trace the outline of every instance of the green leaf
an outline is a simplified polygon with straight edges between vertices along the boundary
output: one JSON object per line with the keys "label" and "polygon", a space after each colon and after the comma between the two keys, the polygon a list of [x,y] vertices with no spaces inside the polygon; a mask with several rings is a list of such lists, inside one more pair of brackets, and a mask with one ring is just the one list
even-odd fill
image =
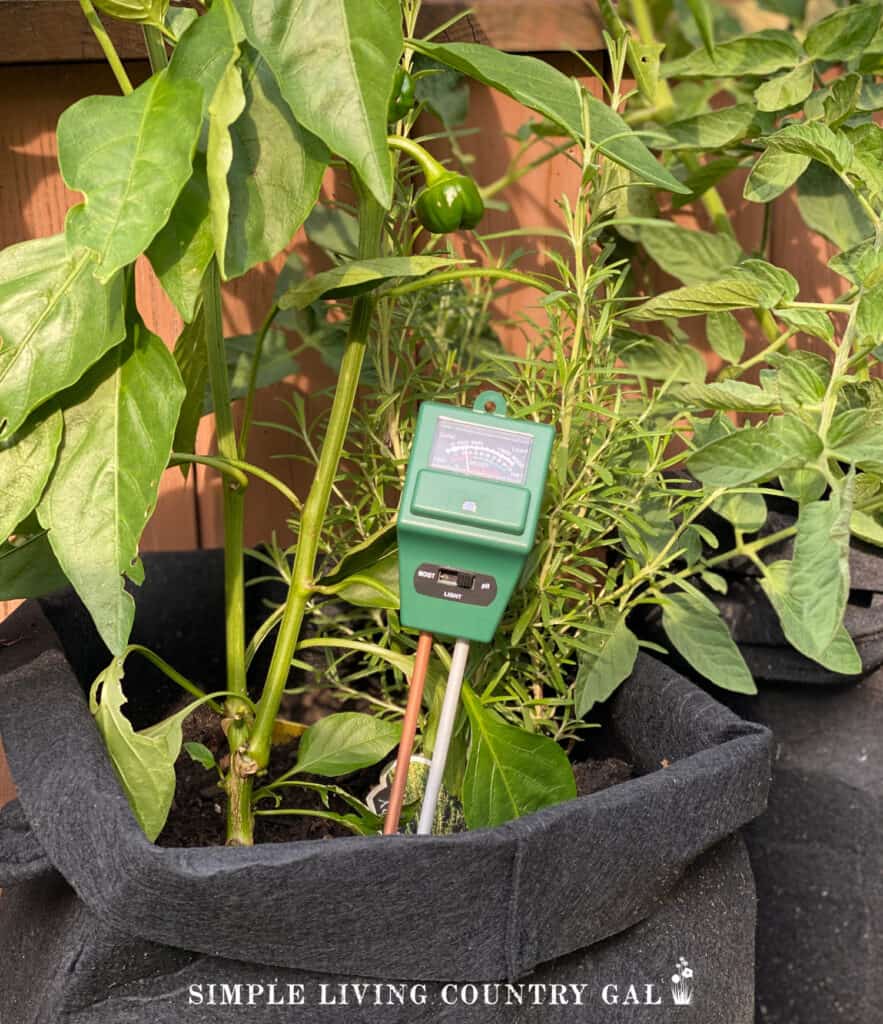
{"label": "green leaf", "polygon": [[750,134],[755,124],[756,109],[753,103],[742,103],[707,112],[682,120],[666,124],[664,129],[653,141],[654,148],[665,150],[671,149],[708,151],[723,148],[743,139]]}
{"label": "green leaf", "polygon": [[629,372],[637,377],[687,383],[704,381],[708,369],[700,353],[691,345],[667,341],[654,336],[647,336],[626,332],[622,332],[613,338],[613,348]]}
{"label": "green leaf", "polygon": [[857,74],[849,74],[832,81],[822,101],[822,109],[825,122],[832,128],[838,127],[849,119],[856,110],[861,93],[862,77]]}
{"label": "green leaf", "polygon": [[814,80],[814,71],[813,64],[807,61],[799,64],[790,70],[761,84],[754,93],[758,110],[766,112],[776,112],[803,103],[812,91]]}
{"label": "green leaf", "polygon": [[859,341],[875,339],[878,343],[883,335],[883,282],[861,291],[856,315],[856,334]]}
{"label": "green leaf", "polygon": [[397,538],[394,525],[382,529],[348,551],[331,573],[326,574],[317,581],[317,589],[323,593],[335,594],[355,606],[394,609],[399,608],[398,565]]}
{"label": "green leaf", "polygon": [[708,77],[726,77],[746,75],[766,76],[784,68],[792,68],[805,59],[802,50],[793,33],[777,30],[767,30],[739,37],[716,44],[713,56],[702,47],[682,58],[663,64],[662,73],[667,78]]}
{"label": "green leaf", "polygon": [[853,155],[852,145],[842,132],[835,131],[820,122],[806,122],[797,124],[791,124],[764,140],[767,148],[794,155],[809,157],[826,165],[838,172],[844,172],[852,163]]}
{"label": "green leaf", "polygon": [[328,776],[338,776],[370,766],[381,760],[398,744],[402,729],[401,722],[392,722],[369,715],[352,712],[342,712],[322,718],[307,730],[300,742],[294,772]]}
{"label": "green leaf", "polygon": [[26,519],[37,506],[53,468],[62,435],[62,416],[57,410],[40,410],[22,428],[6,442],[0,442],[0,542],[5,542],[18,524]]}
{"label": "green leaf", "polygon": [[702,408],[719,409],[729,411],[777,411],[782,407],[778,396],[750,383],[734,380],[728,380],[702,384],[691,384],[679,390],[679,396],[683,401]]}
{"label": "green leaf", "polygon": [[331,156],[318,138],[302,128],[294,118],[282,97],[275,79],[261,56],[247,44],[243,47],[244,109],[230,129],[233,153],[228,182],[230,201],[230,221],[224,257],[224,273],[227,278],[240,276],[257,264],[273,257],[288,244],[315,204],[324,172]]}
{"label": "green leaf", "polygon": [[878,269],[883,266],[883,252],[878,252],[875,246],[873,238],[868,238],[846,251],[835,254],[829,261],[828,265],[836,273],[840,274],[855,285],[864,285]]}
{"label": "green leaf", "polygon": [[768,511],[764,496],[756,492],[732,492],[721,495],[711,506],[714,512],[726,519],[737,529],[751,533],[759,531],[766,522]]}
{"label": "green leaf", "polygon": [[662,610],[663,628],[677,650],[698,673],[720,687],[738,693],[755,694],[757,690],[750,672],[716,606],[703,595],[693,591],[665,595]]}
{"label": "green leaf", "polygon": [[279,300],[280,309],[304,309],[320,298],[342,298],[368,291],[393,278],[424,276],[434,270],[440,270],[462,261],[452,258],[428,256],[390,257],[348,261],[296,284],[283,293]]}
{"label": "green leaf", "polygon": [[92,276],[92,261],[86,252],[68,253],[63,234],[16,244],[0,252],[0,430],[0,437],[7,437],[20,428],[30,413],[53,395],[74,383],[88,368],[125,337],[123,274],[116,275],[104,286]]}
{"label": "green leaf", "polygon": [[780,474],[780,483],[783,491],[787,497],[801,505],[820,499],[827,488],[827,481],[823,474],[815,468],[809,467],[789,470],[783,470]]}
{"label": "green leaf", "polygon": [[185,322],[190,323],[195,316],[201,293],[202,279],[214,252],[209,205],[209,190],[204,152],[196,151],[193,162],[193,172],[179,196],[166,223],[146,250],[146,254],[163,288]]}
{"label": "green leaf", "polygon": [[869,123],[856,126],[848,131],[848,137],[853,147],[853,158],[848,171],[873,197],[878,197],[883,191],[883,130],[877,124]]}
{"label": "green leaf", "polygon": [[211,228],[215,247],[215,252],[222,277],[228,278],[225,262],[229,224],[231,213],[231,199],[228,187],[228,174],[235,181],[236,174],[230,174],[233,160],[233,142],[230,129],[245,108],[245,96],[241,71],[237,62],[240,51],[237,44],[233,49],[227,66],[208,105],[208,128],[206,161]]}
{"label": "green leaf", "polygon": [[308,239],[314,244],[334,255],[354,259],[358,257],[358,242],[359,226],[357,217],[343,209],[330,207],[321,204],[315,206],[305,221],[304,226]]}
{"label": "green leaf", "polygon": [[[468,116],[470,95],[468,83],[460,73],[421,54],[416,54],[412,64],[412,75],[419,74],[414,83],[416,100],[439,119],[446,128],[453,128],[462,125]],[[432,72],[427,74],[421,72]]]}
{"label": "green leaf", "polygon": [[878,4],[858,3],[836,12],[816,23],[810,28],[804,41],[804,49],[813,59],[829,61],[844,61],[861,55],[874,36],[880,24],[881,8]]}
{"label": "green leaf", "polygon": [[695,451],[686,461],[687,468],[707,487],[739,487],[769,479],[784,468],[789,468],[813,461],[821,455],[822,444],[816,433],[794,416],[775,417],[760,426],[749,426],[713,441]]}
{"label": "green leaf", "polygon": [[813,337],[829,342],[833,341],[834,334],[833,325],[828,315],[822,311],[801,309],[776,309],[775,316],[785,324]]}
{"label": "green leaf", "polygon": [[861,670],[861,659],[848,632],[842,624],[838,626],[832,639],[824,646],[819,644],[813,624],[805,622],[805,616],[793,608],[792,604],[788,599],[792,562],[779,561],[769,565],[761,585],[779,619],[784,634],[789,643],[799,651],[830,670],[848,675],[858,674]]}
{"label": "green leaf", "polygon": [[840,249],[848,250],[858,245],[874,233],[873,225],[856,198],[832,169],[814,162],[797,182],[799,210],[806,225],[831,241]]}
{"label": "green leaf", "polygon": [[743,257],[742,251],[737,241],[726,234],[713,234],[699,230],[692,230],[661,220],[654,224],[643,224],[635,230],[635,235],[652,259],[665,271],[688,285],[713,280]]}
{"label": "green leaf", "polygon": [[[862,540],[883,548],[883,526],[874,515],[855,509],[852,513],[850,521],[850,529],[852,534]],[[0,575],[2,575],[2,562],[0,562]]]}
{"label": "green leaf", "polygon": [[62,113],[57,130],[60,168],[67,187],[84,193],[85,201],[68,211],[64,232],[71,247],[86,247],[96,253],[100,265],[99,278],[105,282],[145,250],[169,218],[173,205],[191,174],[192,161],[201,125],[202,91],[197,83],[186,81],[170,82],[167,70],[153,76],[127,97],[89,96]]}
{"label": "green leaf", "polygon": [[62,396],[64,435],[56,468],[36,512],[41,525],[49,531],[49,540],[61,566],[95,621],[98,631],[113,654],[121,655],[127,645],[134,612],[133,598],[124,591],[122,575],[130,572],[138,553],[138,541],[156,501],[161,475],[167,464],[184,390],[174,360],[159,338],[149,332],[139,320],[132,321],[126,343],[113,350],[76,385]]}
{"label": "green leaf", "polygon": [[798,289],[797,281],[786,271],[758,259],[749,259],[728,271],[717,280],[661,293],[628,312],[630,318],[640,320],[652,320],[668,317],[687,317],[704,313],[756,307],[769,309],[784,301],[792,301],[796,296]]}
{"label": "green leaf", "polygon": [[[173,450],[182,453],[193,453],[200,419],[203,413],[203,405],[208,376],[208,368],[204,310],[201,305],[192,322],[184,326],[175,344],[174,356],[184,387],[184,396],[174,436]],[[185,463],[181,468],[186,478],[189,465]]]}
{"label": "green leaf", "polygon": [[68,581],[57,562],[50,546],[45,532],[39,532],[14,544],[6,542],[0,544],[0,601],[35,598],[69,586]]}
{"label": "green leaf", "polygon": [[741,358],[744,351],[745,339],[743,328],[739,322],[731,313],[725,312],[707,314],[706,320],[706,334],[709,344],[714,352],[729,363],[737,363]]}
{"label": "green leaf", "polygon": [[827,435],[827,446],[830,455],[841,461],[871,468],[883,466],[883,436],[878,418],[866,409],[849,409],[834,416]]}
{"label": "green leaf", "polygon": [[356,4],[342,0],[279,0],[273,3],[252,4],[251,0],[235,0],[249,41],[266,60],[294,117],[305,129],[323,141],[332,152],[344,158],[385,209],[391,204],[392,176],[386,140],[388,105],[403,45],[400,0],[365,0]]}
{"label": "green leaf", "polygon": [[[850,475],[844,482],[840,492],[834,491],[827,500],[815,501],[802,506],[798,518],[793,554],[785,590],[776,596],[791,630],[800,637],[799,650],[811,657],[823,656],[841,626],[849,592],[849,526],[852,510],[854,476]],[[789,641],[794,642],[786,631]]]}
{"label": "green leaf", "polygon": [[603,635],[598,653],[581,652],[574,689],[574,700],[575,712],[578,717],[584,717],[595,704],[605,701],[632,672],[639,649],[638,640],[626,624],[626,616],[620,616],[614,622],[611,629]]}
{"label": "green leaf", "polygon": [[463,687],[463,699],[471,728],[472,738],[463,785],[463,803],[467,826],[471,829],[492,827],[576,797],[577,793],[572,769],[564,751],[554,740],[536,733],[531,733],[502,721],[494,711],[484,707],[468,686]]}
{"label": "green leaf", "polygon": [[661,55],[664,49],[664,44],[653,42],[642,42],[635,38],[630,36],[627,41],[627,58],[630,69],[634,75],[636,84],[641,95],[648,103],[654,103],[659,79],[659,72]]}
{"label": "green leaf", "polygon": [[[419,41],[413,44],[417,50],[450,67],[507,95],[560,125],[575,139],[582,136],[582,105],[573,80],[542,60],[528,56],[507,54],[481,44],[463,43],[438,44]],[[615,162],[633,171],[641,181],[675,193],[686,193],[686,189],[674,176],[659,164],[641,140],[615,112],[599,100],[587,95],[593,145]]]}
{"label": "green leaf", "polygon": [[393,551],[380,558],[373,564],[362,568],[338,582],[321,587],[320,592],[335,595],[352,605],[359,607],[394,610],[400,607],[399,591],[398,552]]}
{"label": "green leaf", "polygon": [[781,195],[797,181],[811,163],[811,157],[783,151],[778,149],[767,149],[754,164],[744,185],[743,194],[744,198],[752,202],[767,203]]}
{"label": "green leaf", "polygon": [[827,389],[831,374],[830,364],[825,358],[815,353],[796,350],[792,352],[771,354],[769,361],[778,371],[776,378],[776,389],[784,405],[793,405],[798,409],[816,406],[823,400]]}
{"label": "green leaf", "polygon": [[153,842],[163,829],[173,800],[176,780],[174,766],[182,741],[182,714],[177,714],[151,729],[149,733],[135,731],[122,710],[126,700],[121,683],[124,674],[122,658],[117,657],[97,678],[93,684],[90,702],[95,720],[135,817],[149,840]]}
{"label": "green leaf", "polygon": [[183,82],[197,82],[202,88],[202,117],[207,114],[209,105],[231,61],[235,59],[237,48],[235,36],[241,37],[241,33],[232,29],[236,22],[232,20],[228,2],[220,2],[211,5],[205,14],[199,17],[176,46],[170,62],[168,71],[170,82],[176,87]]}
{"label": "green leaf", "polygon": [[714,23],[713,13],[707,0],[687,0],[687,4],[693,17],[702,39],[706,51],[712,58],[715,54]]}
{"label": "green leaf", "polygon": [[183,748],[192,760],[208,770],[213,769],[216,765],[216,761],[214,755],[204,744],[196,742],[187,742],[183,744]]}
{"label": "green leaf", "polygon": [[[284,331],[271,328],[265,337],[256,381],[256,389],[267,387],[297,373],[299,368]],[[231,397],[235,399],[242,398],[247,394],[257,342],[257,334],[249,334],[225,339]]]}

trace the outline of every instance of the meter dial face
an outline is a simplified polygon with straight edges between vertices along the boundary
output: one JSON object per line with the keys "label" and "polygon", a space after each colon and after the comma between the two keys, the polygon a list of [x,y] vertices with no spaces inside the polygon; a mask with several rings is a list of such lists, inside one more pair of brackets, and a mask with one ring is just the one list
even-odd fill
{"label": "meter dial face", "polygon": [[437,423],[430,456],[430,467],[513,484],[523,484],[526,478],[533,439],[531,435],[523,432],[465,422],[442,416]]}

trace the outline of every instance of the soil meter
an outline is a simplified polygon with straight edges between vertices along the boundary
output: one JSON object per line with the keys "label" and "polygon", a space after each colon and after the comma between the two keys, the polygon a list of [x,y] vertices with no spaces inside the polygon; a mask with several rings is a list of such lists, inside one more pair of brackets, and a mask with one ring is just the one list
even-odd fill
{"label": "soil meter", "polygon": [[478,397],[472,410],[431,402],[421,404],[398,517],[399,570],[402,624],[411,628],[477,642],[491,642],[533,545],[554,434],[552,426],[506,417],[504,397],[488,390]]}
{"label": "soil meter", "polygon": [[397,829],[433,633],[456,638],[418,829],[422,835],[430,832],[456,715],[470,641],[491,642],[533,545],[554,436],[552,426],[506,417],[505,399],[493,390],[478,395],[472,410],[428,401],[420,406],[397,522],[401,624],[421,631],[385,829],[388,835]]}

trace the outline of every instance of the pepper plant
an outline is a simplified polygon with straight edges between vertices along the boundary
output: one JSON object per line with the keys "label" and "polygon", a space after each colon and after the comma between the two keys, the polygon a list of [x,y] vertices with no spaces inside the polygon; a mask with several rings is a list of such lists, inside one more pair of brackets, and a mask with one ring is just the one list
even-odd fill
{"label": "pepper plant", "polygon": [[[631,207],[659,195],[713,202],[690,178],[690,145],[666,142],[677,120],[648,91],[655,78],[639,78],[647,109],[623,88],[625,63],[640,49],[615,11],[609,41],[614,82],[605,103],[545,63],[475,45],[416,39],[417,0],[309,3],[214,0],[204,14],[147,0],[80,0],[123,94],[85,98],[63,114],[58,126],[59,163],[67,186],[84,194],[57,237],[23,242],[0,254],[0,535],[0,598],[37,596],[69,580],[83,601],[113,658],[91,690],[92,708],[136,815],[151,839],[160,832],[172,799],[183,717],[207,701],[223,721],[230,752],[218,768],[227,804],[227,842],[251,844],[256,814],[298,813],[298,808],[268,806],[290,787],[311,786],[344,803],[337,819],[357,832],[378,830],[369,808],[335,784],[317,783],[382,760],[398,741],[397,702],[381,700],[376,716],[344,711],[312,726],[300,738],[296,763],[278,779],[267,778],[272,744],[306,614],[321,614],[333,595],[364,608],[385,643],[357,647],[407,675],[411,653],[388,597],[390,508],[371,534],[337,482],[353,416],[361,380],[372,408],[372,366],[383,413],[397,411],[387,394],[410,363],[387,357],[412,345],[414,366],[435,367],[409,325],[421,302],[449,302],[452,288],[488,289],[500,279],[530,284],[541,299],[551,327],[538,326],[527,357],[473,364],[473,371],[510,378],[513,410],[557,421],[559,440],[542,541],[506,631],[479,668],[470,718],[489,727],[459,732],[460,765],[478,793],[522,777],[508,815],[524,813],[576,791],[556,741],[574,742],[580,716],[628,674],[639,646],[625,619],[640,602],[662,603],[671,640],[697,668],[723,684],[748,690],[751,676],[697,580],[716,587],[725,553],[707,554],[702,512],[715,506],[737,525],[735,555],[756,555],[771,538],[745,539],[759,527],[759,504],[775,479],[803,500],[793,563],[765,577],[788,621],[809,624],[851,665],[842,627],[847,526],[857,498],[882,486],[867,455],[878,390],[867,378],[874,348],[877,197],[856,160],[875,140],[859,104],[870,104],[864,77],[845,119],[832,122],[835,85],[818,87],[813,128],[788,123],[734,142],[742,160],[767,159],[766,172],[796,157],[832,171],[872,229],[843,260],[851,291],[830,309],[797,300],[797,282],[761,257],[739,253],[678,291],[637,303],[625,292],[631,277],[620,244],[650,246],[650,230],[679,231]],[[416,98],[438,65],[518,99],[544,120],[527,133],[561,138],[539,160],[573,143],[580,169],[580,193],[564,205],[566,248],[550,250],[555,274],[529,275],[508,261],[485,267],[464,264],[438,233],[478,228],[483,204],[521,172],[482,188],[434,160],[412,135],[420,104],[406,112],[411,71]],[[166,466],[209,464],[223,475],[227,667],[225,682],[208,693],[150,652],[129,644],[134,605],[125,585],[141,583],[138,542]],[[305,501],[247,456],[255,389],[265,381],[279,322],[302,327],[312,313],[314,335],[342,341],[333,396]],[[293,283],[281,277],[276,299],[253,339],[223,338],[221,285],[280,253],[315,209],[323,176],[332,162],[348,174],[358,204],[332,269]],[[254,638],[245,637],[243,521],[248,482],[254,477],[278,489],[292,504],[296,546],[278,559],[288,596]],[[738,349],[729,309],[753,306],[771,338],[762,387],[736,379],[760,360],[734,357],[729,379],[709,382],[673,320],[693,312],[712,312],[715,335]],[[194,697],[193,705],[137,734],[122,712],[125,657],[146,655]],[[145,256],[185,324],[171,355],[139,318],[133,263]],[[101,23],[99,12],[142,22],[153,74],[134,89]],[[775,37],[776,67],[843,59],[833,43],[813,54],[809,33],[805,47]],[[813,324],[836,351],[832,362],[787,351],[790,337]],[[217,454],[196,454],[193,442],[208,390],[216,424]],[[688,461],[700,484],[673,486],[666,475],[681,459],[667,445],[678,438],[695,450]],[[387,435],[396,475],[406,454],[409,408],[399,405],[400,427]],[[273,644],[267,675],[250,691],[245,670],[259,643]],[[707,410],[747,408],[767,419],[743,431]],[[537,738],[527,765],[504,730],[516,726]],[[462,357],[447,353],[448,393],[464,397],[451,378],[469,379]],[[679,67],[717,81],[701,53]],[[229,363],[246,357],[243,392],[232,388]],[[495,824],[478,802],[466,808],[470,825]],[[850,322],[838,344],[828,314],[846,311]],[[727,244],[695,236],[714,255]],[[343,322],[325,316],[329,304],[343,309]],[[741,75],[746,65],[733,58],[726,75]],[[432,708],[428,711],[423,746],[431,742]],[[482,736],[494,757],[478,758]],[[857,508],[872,517],[873,495]],[[656,333],[640,326],[664,318]]]}

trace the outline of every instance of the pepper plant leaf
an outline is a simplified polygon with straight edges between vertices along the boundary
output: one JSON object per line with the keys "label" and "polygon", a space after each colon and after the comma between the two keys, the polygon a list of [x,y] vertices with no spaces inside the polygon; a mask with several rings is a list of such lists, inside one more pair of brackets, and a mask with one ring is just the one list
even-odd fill
{"label": "pepper plant leaf", "polygon": [[0,542],[5,541],[17,526],[36,508],[54,466],[62,434],[62,416],[58,410],[39,411],[14,435],[6,442],[0,442]]}
{"label": "pepper plant leaf", "polygon": [[283,99],[276,81],[262,56],[248,44],[244,44],[241,63],[244,83],[244,109],[230,128],[232,159],[227,183],[230,197],[229,225],[223,257],[223,273],[226,278],[238,277],[257,264],[273,257],[288,244],[314,206],[330,156],[322,141],[299,125]]}
{"label": "pepper plant leaf", "polygon": [[[185,325],[175,344],[174,356],[184,387],[184,394],[173,441],[173,451],[193,454],[200,419],[203,414],[204,396],[207,388],[208,370],[204,309],[200,306],[192,322]],[[189,465],[185,463],[181,467],[186,478]]]}
{"label": "pepper plant leaf", "polygon": [[[53,553],[45,531],[40,531],[14,543],[0,542],[0,601],[35,598],[68,586],[68,582]],[[15,533],[22,532],[16,528]]]}
{"label": "pepper plant leaf", "polygon": [[338,776],[376,764],[398,744],[402,729],[401,722],[393,722],[370,715],[353,712],[343,712],[326,716],[307,729],[300,742],[294,772],[326,776]]}
{"label": "pepper plant leaf", "polygon": [[305,309],[320,298],[342,298],[368,291],[393,278],[411,277],[422,277],[434,270],[442,270],[462,261],[452,258],[429,256],[413,256],[409,257],[388,257],[349,261],[293,285],[281,295],[278,302],[280,309]]}
{"label": "pepper plant leaf", "polygon": [[90,708],[135,817],[149,840],[154,841],[163,829],[174,797],[176,781],[174,765],[180,753],[183,739],[182,723],[199,701],[146,730],[136,732],[122,710],[126,700],[122,687],[124,669],[122,657],[116,657],[94,682],[90,694]]}
{"label": "pepper plant leaf", "polygon": [[138,554],[138,540],[155,504],[161,475],[167,464],[184,389],[175,362],[160,339],[147,330],[138,318],[131,321],[126,343],[116,348],[60,399],[64,418],[64,434],[56,468],[36,511],[40,523],[47,531],[58,562],[88,609],[104,642],[116,656],[125,650],[132,623],[135,604],[124,588],[123,575],[131,572]]}
{"label": "pepper plant leaf", "polygon": [[597,654],[581,653],[574,687],[574,703],[577,716],[582,717],[597,703],[605,701],[632,672],[639,649],[638,640],[626,624],[625,616],[617,616],[609,631],[602,636]]}
{"label": "pepper plant leaf", "polygon": [[751,674],[716,606],[705,595],[692,591],[665,595],[662,610],[663,628],[676,649],[693,668],[716,685],[734,692],[754,694],[758,691]]}
{"label": "pepper plant leaf", "polygon": [[19,243],[0,252],[0,437],[7,437],[20,428],[30,413],[46,400],[73,383],[106,352],[125,338],[124,292],[121,272],[103,285],[92,275],[93,260],[86,251],[68,252],[63,234]]}
{"label": "pepper plant leaf", "polygon": [[64,111],[58,123],[59,164],[67,187],[84,193],[85,201],[69,210],[64,230],[70,247],[82,246],[97,253],[99,279],[105,282],[145,250],[169,218],[172,208],[191,174],[192,161],[202,121],[202,89],[197,83],[185,80],[172,83],[166,70],[152,76],[129,96],[89,96]]}
{"label": "pepper plant leaf", "polygon": [[[583,129],[581,100],[572,79],[545,62],[530,56],[507,54],[486,46],[470,43],[433,43],[410,41],[417,51],[509,96],[560,125],[573,137],[581,138]],[[640,139],[619,115],[599,100],[586,94],[591,126],[591,143],[613,161],[633,171],[641,181],[674,193],[685,193],[689,190],[660,164]]]}
{"label": "pepper plant leaf", "polygon": [[273,3],[254,4],[249,0],[235,0],[248,40],[264,58],[275,76],[281,93],[298,122],[353,167],[361,180],[385,209],[391,204],[392,178],[386,139],[388,106],[403,45],[400,0],[360,0],[359,4],[340,0],[277,0]]}
{"label": "pepper plant leaf", "polygon": [[529,732],[503,721],[496,712],[484,706],[466,684],[463,688],[463,700],[470,725],[472,738],[464,777],[462,794],[465,818],[469,829],[493,827],[553,805],[575,798],[577,794],[573,771],[564,749],[549,737]]}

